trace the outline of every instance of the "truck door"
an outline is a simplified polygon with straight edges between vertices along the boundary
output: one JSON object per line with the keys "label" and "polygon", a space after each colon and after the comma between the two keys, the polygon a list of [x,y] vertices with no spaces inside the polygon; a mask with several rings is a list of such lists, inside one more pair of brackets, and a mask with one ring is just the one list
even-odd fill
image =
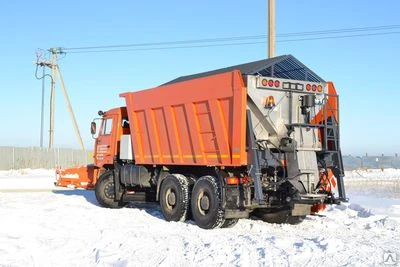
{"label": "truck door", "polygon": [[99,134],[96,140],[95,149],[95,161],[97,166],[103,166],[109,164],[113,164],[113,160],[116,150],[115,144],[116,136],[116,128],[117,116],[111,114],[111,116],[103,118],[102,124],[100,129]]}

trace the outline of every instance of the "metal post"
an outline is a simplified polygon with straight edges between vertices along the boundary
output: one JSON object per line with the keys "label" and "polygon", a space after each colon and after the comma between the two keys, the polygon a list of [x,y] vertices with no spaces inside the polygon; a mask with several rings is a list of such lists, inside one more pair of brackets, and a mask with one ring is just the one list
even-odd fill
{"label": "metal post", "polygon": [[363,157],[361,156],[356,157],[359,159],[360,159],[360,168],[362,171],[363,167]]}
{"label": "metal post", "polygon": [[15,167],[15,147],[13,147],[12,152],[12,168],[14,171]]}
{"label": "metal post", "polygon": [[49,148],[53,148],[54,138],[54,122],[55,102],[55,82],[57,54],[57,50],[56,48],[52,48],[51,50],[52,56],[51,70],[52,74],[51,88],[50,99],[50,119],[49,140]]}
{"label": "metal post", "polygon": [[60,148],[57,148],[57,165],[59,169],[61,167],[60,160]]}
{"label": "metal post", "polygon": [[54,168],[58,168],[57,163],[57,153],[56,149],[52,149],[50,150],[53,155],[54,163]]}
{"label": "metal post", "polygon": [[268,57],[271,58],[275,56],[275,0],[269,0],[268,3]]}
{"label": "metal post", "polygon": [[69,97],[65,88],[64,82],[58,65],[56,65],[56,68],[58,76],[62,90],[71,119],[72,120],[75,132],[76,135],[79,143],[80,143],[81,149],[85,151],[85,149],[81,135],[78,127],[77,122],[72,109],[70,102]]}

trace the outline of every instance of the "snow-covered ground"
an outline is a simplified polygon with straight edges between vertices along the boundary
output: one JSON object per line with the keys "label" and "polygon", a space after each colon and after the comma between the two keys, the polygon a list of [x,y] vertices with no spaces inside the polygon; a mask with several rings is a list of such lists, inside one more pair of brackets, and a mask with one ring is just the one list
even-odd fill
{"label": "snow-covered ground", "polygon": [[387,215],[400,221],[400,169],[372,169],[370,170],[357,170],[346,172],[345,182],[347,194],[352,203],[356,203],[361,205],[365,208],[370,209],[374,214],[381,215]]}
{"label": "snow-covered ground", "polygon": [[[332,206],[318,216],[310,216],[299,226],[269,224],[255,220],[240,220],[235,227],[228,229],[202,230],[191,222],[181,223],[164,221],[158,207],[154,205],[134,206],[118,210],[105,209],[98,206],[93,191],[62,189],[53,190],[54,170],[24,170],[22,171],[0,171],[0,266],[199,266],[344,266],[385,266],[384,261],[392,264],[394,259],[400,265],[400,208],[398,191],[390,192],[392,198],[387,198],[389,202],[382,204],[382,195],[374,195],[368,190],[363,196],[363,187],[367,183],[359,183],[364,179],[375,179],[379,183],[385,180],[391,180],[393,185],[400,182],[400,170],[391,170],[353,173],[347,173],[346,185],[348,195],[351,199],[350,203]],[[359,196],[366,197],[365,203],[359,203],[352,198]],[[374,205],[380,209],[376,214]]]}
{"label": "snow-covered ground", "polygon": [[55,178],[55,170],[37,169],[32,170],[30,169],[24,169],[22,170],[18,170],[0,171],[0,192],[21,191],[25,190],[28,191],[48,191],[56,188],[54,186]]}
{"label": "snow-covered ground", "polygon": [[359,170],[347,171],[345,172],[345,176],[347,180],[395,180],[399,181],[400,179],[400,169],[395,169],[390,168],[386,169],[373,169]]}

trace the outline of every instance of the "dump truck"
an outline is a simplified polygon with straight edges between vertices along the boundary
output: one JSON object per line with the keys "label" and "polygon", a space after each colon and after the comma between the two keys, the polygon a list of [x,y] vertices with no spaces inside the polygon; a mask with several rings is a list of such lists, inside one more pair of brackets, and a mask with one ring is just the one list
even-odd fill
{"label": "dump truck", "polygon": [[201,228],[208,229],[233,226],[240,218],[260,218],[266,222],[298,224],[308,215],[318,212],[328,204],[346,201],[343,166],[340,145],[339,112],[339,97],[332,82],[326,82],[292,55],[285,55],[277,57],[234,66],[198,74],[181,77],[154,88],[120,94],[127,105],[106,111],[99,111],[99,118],[91,123],[91,132],[95,136],[94,165],[57,171],[57,185],[81,187],[94,190],[99,205],[109,208],[120,208],[131,202],[142,203],[152,202],[159,203],[161,211],[167,221],[183,221],[191,219]]}

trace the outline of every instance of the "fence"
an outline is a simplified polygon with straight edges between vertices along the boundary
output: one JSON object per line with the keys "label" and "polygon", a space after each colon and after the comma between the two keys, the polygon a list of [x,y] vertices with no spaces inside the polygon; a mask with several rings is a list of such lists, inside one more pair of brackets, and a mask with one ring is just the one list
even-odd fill
{"label": "fence", "polygon": [[[28,148],[14,147],[0,147],[0,170],[31,168],[43,168],[50,169],[58,166],[62,167],[77,166],[85,164],[93,163],[93,152],[84,152],[84,150],[56,148],[52,149],[33,147]],[[346,170],[350,170],[364,168],[369,168],[373,169],[380,168],[400,168],[400,157],[384,156],[369,156],[355,157],[348,155],[350,156],[343,156],[344,166]]]}
{"label": "fence", "polygon": [[51,169],[57,166],[64,167],[77,166],[94,162],[93,161],[93,152],[86,152],[82,150],[71,149],[55,148],[51,149],[34,147],[27,148],[17,147],[0,147],[0,170],[31,168],[42,168]]}
{"label": "fence", "polygon": [[379,169],[394,168],[399,169],[400,167],[400,157],[396,156],[354,156],[349,155],[347,156],[343,156],[343,161],[345,170],[364,169]]}

